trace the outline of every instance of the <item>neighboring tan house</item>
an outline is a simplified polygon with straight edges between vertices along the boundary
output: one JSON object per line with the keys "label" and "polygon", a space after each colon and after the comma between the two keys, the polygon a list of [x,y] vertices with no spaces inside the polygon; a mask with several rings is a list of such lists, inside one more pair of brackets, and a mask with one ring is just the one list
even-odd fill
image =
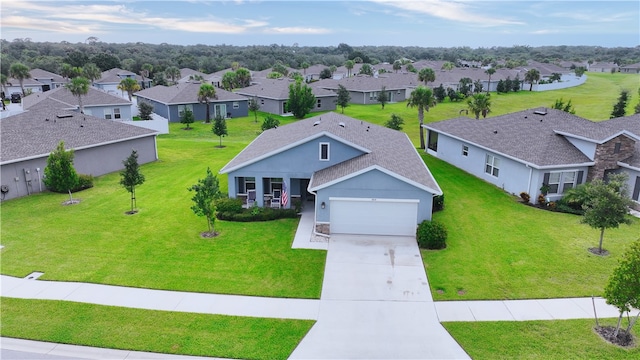
{"label": "neighboring tan house", "polygon": [[422,83],[418,81],[417,75],[413,73],[384,73],[376,77],[359,75],[337,80],[331,79],[324,79],[313,84],[313,87],[318,87],[330,90],[334,92],[338,91],[339,85],[343,85],[350,93],[350,103],[367,105],[370,104],[379,104],[377,98],[384,85],[387,95],[388,103],[400,102],[406,100],[414,88]]}
{"label": "neighboring tan house", "polygon": [[[153,112],[167,119],[171,122],[180,122],[181,118],[186,108],[192,111],[196,120],[202,120],[206,119],[206,104],[198,102],[198,93],[202,83],[198,82],[191,82],[178,84],[171,86],[158,85],[135,93],[138,101],[145,101],[151,104],[154,108]],[[209,104],[210,110],[210,119],[213,120],[218,114],[226,118],[232,118],[248,116],[248,98],[216,87],[216,99],[211,99]]]}
{"label": "neighboring tan house", "polygon": [[62,86],[69,81],[63,77],[59,75],[45,70],[39,69],[33,69],[28,72],[31,74],[31,78],[41,83],[42,85],[42,91],[45,92]]}
{"label": "neighboring tan house", "polygon": [[423,125],[427,130],[427,152],[515,195],[526,192],[531,196],[531,202],[535,203],[544,183],[549,187],[547,198],[551,201],[558,200],[568,190],[593,179],[602,179],[610,172],[626,172],[629,176],[630,195],[636,202],[640,202],[640,115],[599,122],[593,122],[559,110],[539,108],[479,120],[463,117]]}
{"label": "neighboring tan house", "polygon": [[340,233],[415,236],[416,227],[422,220],[431,220],[433,197],[443,193],[406,134],[336,113],[330,112],[273,129],[266,130],[219,171],[228,176],[228,194],[230,198],[242,198],[248,206],[272,206],[275,198],[277,207],[291,208],[294,201],[302,201],[303,206],[314,206],[316,231],[327,234]]}
{"label": "neighboring tan house", "polygon": [[[260,111],[278,115],[288,115],[292,113],[287,109],[287,104],[289,97],[289,86],[294,83],[294,80],[285,78],[281,79],[263,79],[255,80],[256,84],[236,90],[236,93],[246,96],[248,98],[256,98],[260,105]],[[336,104],[337,96],[335,92],[314,86],[311,86],[312,92],[316,99],[316,103],[310,112],[327,111],[332,111],[336,109]]]}
{"label": "neighboring tan house", "polygon": [[93,86],[106,92],[112,94],[121,96],[123,97],[128,95],[117,88],[121,81],[126,78],[135,78],[142,90],[150,87],[152,80],[148,78],[143,79],[142,77],[130,71],[117,68],[114,68],[106,71],[103,71],[100,79],[94,81]]}
{"label": "neighboring tan house", "polygon": [[640,73],[640,62],[638,63],[632,64],[620,67],[619,70],[621,73],[627,73],[636,74]]}
{"label": "neighboring tan house", "polygon": [[597,62],[599,63],[594,63],[590,65],[589,66],[588,71],[591,72],[602,72],[609,73],[618,71],[618,65],[612,62]]}
{"label": "neighboring tan house", "polygon": [[49,107],[42,107],[5,118],[0,121],[0,168],[2,200],[7,200],[43,191],[47,188],[42,181],[49,154],[56,149],[60,141],[64,141],[66,149],[75,149],[74,167],[78,173],[98,176],[123,169],[123,162],[131,153],[132,149],[138,150],[138,163],[143,164],[157,160],[156,132],[119,122],[109,121],[74,111],[70,111]]}
{"label": "neighboring tan house", "polygon": [[[82,96],[82,101],[85,114],[109,120],[124,121],[132,120],[132,103],[121,97],[104,92],[104,91],[89,87],[88,93]],[[42,93],[36,93],[26,97],[23,100],[23,107],[25,111],[36,107],[43,107],[50,106],[58,109],[75,110],[79,110],[79,102],[78,97],[74,95],[65,87],[61,87]],[[47,100],[46,105],[40,103]]]}

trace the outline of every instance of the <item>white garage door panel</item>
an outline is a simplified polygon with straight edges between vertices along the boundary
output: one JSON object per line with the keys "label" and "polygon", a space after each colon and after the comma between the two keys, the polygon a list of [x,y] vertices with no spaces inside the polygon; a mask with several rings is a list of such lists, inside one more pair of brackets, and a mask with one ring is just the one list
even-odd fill
{"label": "white garage door panel", "polygon": [[361,234],[384,235],[393,235],[414,236],[416,231],[418,204],[418,200],[370,199],[330,198],[330,228],[332,233]]}

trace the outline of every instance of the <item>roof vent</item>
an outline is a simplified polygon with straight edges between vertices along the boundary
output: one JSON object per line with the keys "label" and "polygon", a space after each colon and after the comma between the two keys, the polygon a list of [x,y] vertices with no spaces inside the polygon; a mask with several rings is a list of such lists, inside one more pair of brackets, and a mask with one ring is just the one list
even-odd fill
{"label": "roof vent", "polygon": [[58,118],[70,118],[74,116],[71,114],[59,114],[55,116]]}
{"label": "roof vent", "polygon": [[339,125],[340,127],[345,128],[345,123],[344,122],[340,122]]}
{"label": "roof vent", "polygon": [[494,130],[493,133],[496,134],[498,133],[498,130]]}
{"label": "roof vent", "polygon": [[540,115],[544,115],[543,116],[547,114],[547,113],[546,109],[542,109],[544,110],[536,110],[535,109],[534,114]]}
{"label": "roof vent", "polygon": [[322,122],[318,121],[315,121],[313,125],[313,126],[317,126]]}

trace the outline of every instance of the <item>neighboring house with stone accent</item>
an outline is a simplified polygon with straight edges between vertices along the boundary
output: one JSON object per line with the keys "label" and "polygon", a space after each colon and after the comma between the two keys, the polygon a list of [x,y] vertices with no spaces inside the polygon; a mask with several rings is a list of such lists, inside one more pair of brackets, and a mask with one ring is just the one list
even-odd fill
{"label": "neighboring house with stone accent", "polygon": [[[110,121],[73,111],[65,110],[51,106],[41,106],[37,105],[22,113],[2,119],[0,123],[0,183],[3,187],[2,201],[45,191],[46,187],[42,181],[49,154],[56,149],[60,141],[64,141],[66,149],[74,149],[74,167],[78,173],[98,176],[123,169],[123,162],[131,153],[132,149],[137,149],[139,165],[157,160],[156,132],[146,129],[116,121]],[[43,101],[40,105],[54,101],[49,99]]]}
{"label": "neighboring house with stone accent", "polygon": [[609,172],[626,172],[629,176],[630,196],[640,204],[640,115],[595,122],[559,110],[538,108],[480,120],[463,117],[423,125],[427,132],[427,152],[515,195],[525,192],[531,195],[531,202],[535,203],[544,183],[549,187],[547,198],[551,201],[560,199],[567,190],[594,179],[603,179]]}
{"label": "neighboring house with stone accent", "polygon": [[[289,98],[289,86],[294,83],[294,80],[286,78],[280,79],[256,79],[254,85],[236,90],[236,93],[246,96],[248,98],[256,98],[260,106],[260,111],[278,115],[292,115],[287,106]],[[336,110],[336,106],[337,94],[332,91],[317,87],[304,84],[311,87],[312,92],[316,99],[315,104],[310,112],[327,111],[331,111]]]}
{"label": "neighboring house with stone accent", "polygon": [[[90,87],[87,94],[82,96],[84,114],[93,116],[109,120],[122,121],[128,121],[132,120],[132,103],[125,99],[119,96],[113,95],[97,89]],[[74,95],[65,87],[61,87],[42,93],[35,93],[23,99],[23,110],[29,110],[36,107],[40,108],[49,106],[58,109],[75,110],[79,110],[79,102],[78,97]]]}
{"label": "neighboring house with stone accent", "polygon": [[[206,119],[206,109],[207,105],[198,101],[198,93],[202,83],[198,82],[187,82],[170,86],[158,85],[135,93],[137,100],[149,103],[154,107],[153,112],[166,119],[170,122],[179,122],[186,109],[190,110],[193,113],[196,120],[202,120]],[[210,119],[213,120],[218,114],[225,118],[232,118],[248,116],[248,99],[244,96],[218,88],[216,88],[216,98],[210,100],[208,105],[210,108]]]}
{"label": "neighboring house with stone accent", "polygon": [[336,113],[330,112],[265,131],[221,169],[220,173],[228,175],[228,194],[230,198],[241,198],[247,206],[273,206],[273,197],[281,199],[285,190],[290,200],[284,207],[289,209],[294,201],[301,201],[303,206],[313,206],[315,210],[315,230],[323,234],[342,233],[415,236],[416,227],[422,220],[431,220],[433,197],[442,194],[439,186],[406,134]]}

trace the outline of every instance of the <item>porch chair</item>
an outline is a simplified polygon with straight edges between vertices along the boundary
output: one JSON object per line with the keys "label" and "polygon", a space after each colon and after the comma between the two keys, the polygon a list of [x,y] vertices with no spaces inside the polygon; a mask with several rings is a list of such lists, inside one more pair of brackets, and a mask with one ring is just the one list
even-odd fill
{"label": "porch chair", "polygon": [[252,208],[250,207],[254,206],[256,198],[256,190],[248,190],[247,193],[247,208]]}
{"label": "porch chair", "polygon": [[279,190],[274,190],[273,192],[273,196],[271,200],[271,205],[270,203],[271,208],[280,208],[281,206],[281,191]]}

